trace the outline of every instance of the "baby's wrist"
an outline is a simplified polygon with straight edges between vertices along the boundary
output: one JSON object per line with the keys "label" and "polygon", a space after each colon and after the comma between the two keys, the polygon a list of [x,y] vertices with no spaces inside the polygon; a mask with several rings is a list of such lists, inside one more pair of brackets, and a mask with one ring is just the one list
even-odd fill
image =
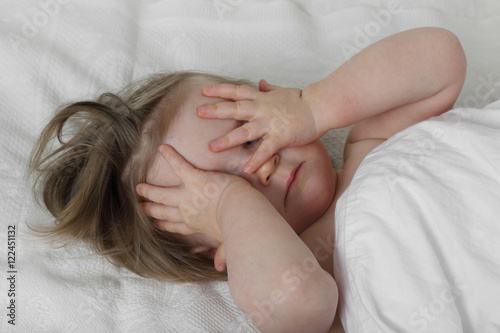
{"label": "baby's wrist", "polygon": [[329,128],[324,128],[325,122],[323,118],[319,108],[313,103],[313,99],[311,95],[309,86],[303,89],[301,93],[301,98],[305,112],[309,112],[314,122],[315,132],[320,136],[324,134]]}
{"label": "baby's wrist", "polygon": [[246,181],[242,180],[237,182],[231,183],[226,189],[220,199],[217,209],[217,222],[221,229],[228,223],[235,220],[234,216],[237,216],[251,204],[260,198],[263,195],[255,189]]}
{"label": "baby's wrist", "polygon": [[341,92],[325,85],[323,81],[320,81],[313,83],[303,89],[301,96],[303,100],[309,108],[314,119],[317,132],[322,135],[329,130],[334,129],[341,128],[354,124],[349,122],[350,117],[349,114],[353,112],[353,104],[351,100]]}

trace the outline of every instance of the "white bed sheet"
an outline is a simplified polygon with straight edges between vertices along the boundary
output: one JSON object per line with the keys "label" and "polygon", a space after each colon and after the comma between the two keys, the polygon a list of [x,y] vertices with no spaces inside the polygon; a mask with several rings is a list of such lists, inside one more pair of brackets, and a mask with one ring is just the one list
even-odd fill
{"label": "white bed sheet", "polygon": [[[81,331],[248,332],[255,331],[230,299],[227,285],[223,283],[172,285],[141,278],[113,266],[102,258],[84,256],[90,253],[84,243],[61,249],[42,243],[28,232],[26,222],[41,225],[53,223],[51,217],[33,203],[24,173],[29,153],[36,137],[55,109],[63,103],[94,97],[105,91],[116,91],[136,79],[153,72],[195,69],[254,80],[264,78],[275,84],[302,87],[322,78],[348,59],[353,51],[396,32],[421,26],[438,26],[450,29],[461,39],[468,57],[468,77],[458,104],[479,107],[500,98],[500,40],[500,6],[496,0],[374,1],[349,0],[329,1],[153,0],[136,1],[60,0],[1,0],[0,5],[0,137],[1,141],[0,162],[0,306],[3,310],[0,322],[1,332],[28,332]],[[7,229],[9,225],[16,226],[16,297],[8,297]],[[328,132],[324,139],[336,167],[341,166],[341,151],[346,130]],[[16,327],[7,323],[7,306],[12,299],[16,302]]]}
{"label": "white bed sheet", "polygon": [[339,199],[336,211],[336,262],[335,277],[341,291],[342,307],[341,313],[346,329],[353,332],[493,332],[500,332],[500,326],[500,237],[500,100],[483,109],[459,108],[411,127],[395,135],[374,150],[363,160],[349,188]]}

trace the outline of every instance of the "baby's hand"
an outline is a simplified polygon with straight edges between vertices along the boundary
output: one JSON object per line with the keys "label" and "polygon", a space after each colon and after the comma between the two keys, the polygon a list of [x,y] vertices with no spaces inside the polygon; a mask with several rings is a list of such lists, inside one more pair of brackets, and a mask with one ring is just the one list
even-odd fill
{"label": "baby's hand", "polygon": [[182,181],[183,185],[172,187],[161,187],[143,183],[137,186],[137,193],[152,201],[140,203],[144,212],[155,219],[155,223],[163,230],[188,235],[199,233],[205,234],[217,240],[222,242],[222,234],[219,222],[218,208],[224,197],[225,191],[232,186],[239,186],[251,188],[250,184],[240,177],[222,173],[205,171],[197,169],[189,163],[171,147],[163,144],[160,148],[161,154],[175,173]]}
{"label": "baby's hand", "polygon": [[234,119],[247,122],[224,136],[210,142],[210,149],[215,152],[223,151],[236,146],[262,138],[262,142],[253,156],[242,169],[245,173],[250,174],[254,172],[282,148],[305,145],[319,138],[323,134],[318,131],[319,127],[313,113],[306,102],[301,97],[301,90],[294,88],[283,88],[271,85],[262,79],[259,83],[260,92],[248,86],[240,86],[229,84],[219,84],[202,87],[202,93],[206,96],[223,98],[232,100],[235,102],[226,102],[210,105],[202,105],[197,108],[197,115],[203,118]]}

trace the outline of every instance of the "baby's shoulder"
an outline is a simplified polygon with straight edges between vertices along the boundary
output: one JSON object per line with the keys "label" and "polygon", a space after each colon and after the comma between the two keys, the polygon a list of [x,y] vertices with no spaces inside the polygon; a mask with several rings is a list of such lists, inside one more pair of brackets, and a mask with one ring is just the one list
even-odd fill
{"label": "baby's shoulder", "polygon": [[342,169],[337,172],[337,183],[334,200],[335,202],[349,186],[352,179],[359,166],[366,156],[374,149],[382,143],[386,141],[386,139],[375,139],[371,138],[351,143],[346,143],[344,150],[344,163]]}

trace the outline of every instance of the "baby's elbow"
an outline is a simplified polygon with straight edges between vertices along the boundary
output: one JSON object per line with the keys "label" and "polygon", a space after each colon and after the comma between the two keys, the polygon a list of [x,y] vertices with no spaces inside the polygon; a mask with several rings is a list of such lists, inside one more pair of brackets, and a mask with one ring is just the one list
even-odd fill
{"label": "baby's elbow", "polygon": [[309,332],[314,333],[328,332],[334,320],[338,301],[338,291],[337,286],[333,278],[327,273],[323,271],[316,277],[311,276],[309,281],[305,280],[290,294],[282,304],[275,304],[276,308],[274,314],[266,317],[262,316],[258,317],[256,312],[250,314],[256,326],[264,333],[268,332],[305,333]]}
{"label": "baby's elbow", "polygon": [[304,295],[303,300],[303,305],[304,313],[296,325],[301,328],[296,330],[296,332],[328,332],[332,325],[335,317],[338,303],[338,288],[333,278],[329,274],[325,272],[325,279],[321,282],[314,286],[314,290]]}
{"label": "baby's elbow", "polygon": [[450,50],[450,56],[453,68],[452,69],[454,72],[457,80],[461,81],[460,87],[465,79],[467,67],[467,62],[465,52],[460,41],[456,35],[450,32],[449,31],[448,37],[449,41],[448,42]]}
{"label": "baby's elbow", "polygon": [[435,82],[437,83],[435,92],[439,92],[434,99],[439,101],[440,109],[440,113],[450,110],[454,105],[462,89],[465,80],[467,63],[465,53],[457,36],[452,32],[448,30],[440,28],[423,28],[422,32],[426,35],[425,43],[421,46],[423,50],[434,50],[434,52],[428,52],[428,61],[435,69],[438,78]]}
{"label": "baby's elbow", "polygon": [[441,61],[449,76],[450,80],[461,87],[465,79],[467,64],[466,56],[459,38],[451,31],[441,28],[432,28],[432,37],[431,43],[436,47],[438,47],[441,55]]}

